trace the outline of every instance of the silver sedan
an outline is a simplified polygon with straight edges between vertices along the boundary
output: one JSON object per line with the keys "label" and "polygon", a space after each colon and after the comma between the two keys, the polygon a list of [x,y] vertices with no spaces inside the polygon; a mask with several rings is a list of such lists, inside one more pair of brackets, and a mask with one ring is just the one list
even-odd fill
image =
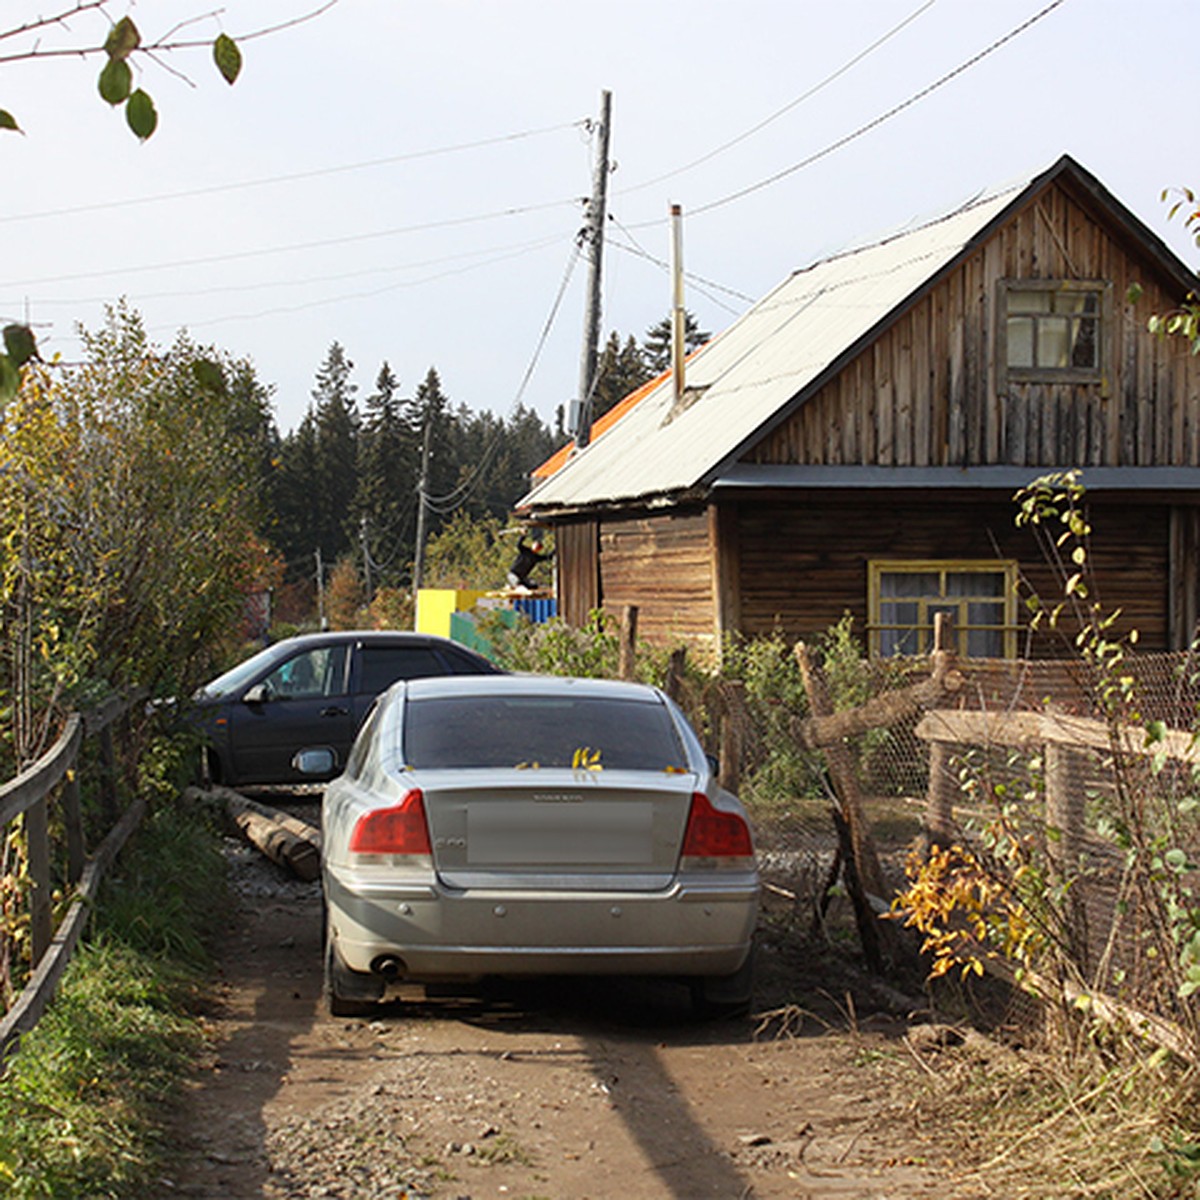
{"label": "silver sedan", "polygon": [[490,975],[657,975],[687,980],[698,1009],[735,1010],[749,1005],[759,882],[749,824],[736,798],[719,787],[713,764],[676,705],[654,687],[608,681],[526,676],[475,676],[417,680],[394,685],[377,701],[352,749],[344,774],[328,786],[323,805],[323,880],[326,905],[326,992],[334,1015],[362,1015],[387,996],[390,984],[474,979]]}

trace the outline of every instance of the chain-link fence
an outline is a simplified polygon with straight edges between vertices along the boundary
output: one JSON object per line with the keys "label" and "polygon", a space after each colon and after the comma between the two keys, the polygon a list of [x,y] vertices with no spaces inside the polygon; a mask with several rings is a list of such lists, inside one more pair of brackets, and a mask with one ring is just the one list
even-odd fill
{"label": "chain-link fence", "polygon": [[853,878],[870,883],[870,865],[856,860],[865,850],[846,822],[862,821],[866,852],[876,855],[885,903],[906,886],[905,863],[934,843],[962,846],[995,888],[988,917],[998,931],[992,945],[978,945],[980,959],[1003,970],[1005,955],[1037,984],[1035,966],[1050,973],[1046,994],[1108,996],[1121,1011],[1157,1015],[1188,1029],[1194,1020],[1186,993],[1200,982],[1200,900],[1192,904],[1193,864],[1200,861],[1200,800],[1192,735],[1200,700],[1200,663],[1191,653],[1128,657],[1100,675],[1085,661],[961,660],[942,664],[941,681],[931,681],[932,660],[862,660],[828,652],[817,678],[840,717],[863,716],[863,721],[821,725],[812,687],[789,675],[790,655],[775,658],[784,678],[772,691],[751,677],[732,682],[677,679],[673,690],[744,801],[755,826],[764,881],[828,933],[831,920],[853,929],[854,909],[842,899]]}

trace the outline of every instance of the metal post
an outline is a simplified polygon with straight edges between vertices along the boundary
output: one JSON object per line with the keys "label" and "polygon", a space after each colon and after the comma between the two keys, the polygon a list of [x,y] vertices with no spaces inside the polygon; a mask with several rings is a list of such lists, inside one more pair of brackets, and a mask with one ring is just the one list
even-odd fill
{"label": "metal post", "polygon": [[323,565],[321,551],[319,547],[314,551],[315,563],[315,576],[319,623],[320,630],[326,629],[326,622],[324,606],[324,598]]}
{"label": "metal post", "polygon": [[368,528],[368,515],[364,513],[361,518],[360,525],[360,538],[363,561],[365,593],[366,603],[369,607],[373,597],[372,591],[371,562],[369,547]]}
{"label": "metal post", "polygon": [[427,406],[424,426],[421,471],[418,487],[416,541],[412,582],[412,591],[414,611],[414,629],[419,628],[419,592],[422,585],[424,552],[426,528],[426,501],[432,420]]}

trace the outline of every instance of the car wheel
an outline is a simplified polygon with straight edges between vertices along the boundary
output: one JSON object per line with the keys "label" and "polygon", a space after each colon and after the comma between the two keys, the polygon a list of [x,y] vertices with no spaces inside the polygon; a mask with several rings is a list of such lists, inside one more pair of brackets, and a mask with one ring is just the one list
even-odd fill
{"label": "car wheel", "polygon": [[326,943],[324,957],[324,996],[331,1016],[345,1018],[370,1016],[377,1011],[378,1006],[383,997],[383,982],[371,976],[352,971],[343,963],[331,938],[326,934]]}
{"label": "car wheel", "polygon": [[699,1018],[729,1017],[746,1013],[751,1007],[753,1000],[755,965],[755,947],[753,943],[745,960],[738,970],[728,975],[697,978],[691,981],[692,1012]]}

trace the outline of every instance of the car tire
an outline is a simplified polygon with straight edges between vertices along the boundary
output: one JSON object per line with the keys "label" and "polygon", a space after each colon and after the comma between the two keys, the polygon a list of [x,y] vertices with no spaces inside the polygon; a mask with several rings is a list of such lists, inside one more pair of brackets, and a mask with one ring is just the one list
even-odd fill
{"label": "car tire", "polygon": [[753,1002],[756,951],[753,942],[749,952],[738,970],[728,975],[697,978],[691,981],[692,1012],[698,1018],[709,1019],[742,1015],[749,1011]]}
{"label": "car tire", "polygon": [[361,973],[352,971],[343,963],[334,943],[327,933],[325,937],[324,966],[324,998],[331,1016],[343,1018],[369,1017],[375,1013],[383,996],[383,981]]}

